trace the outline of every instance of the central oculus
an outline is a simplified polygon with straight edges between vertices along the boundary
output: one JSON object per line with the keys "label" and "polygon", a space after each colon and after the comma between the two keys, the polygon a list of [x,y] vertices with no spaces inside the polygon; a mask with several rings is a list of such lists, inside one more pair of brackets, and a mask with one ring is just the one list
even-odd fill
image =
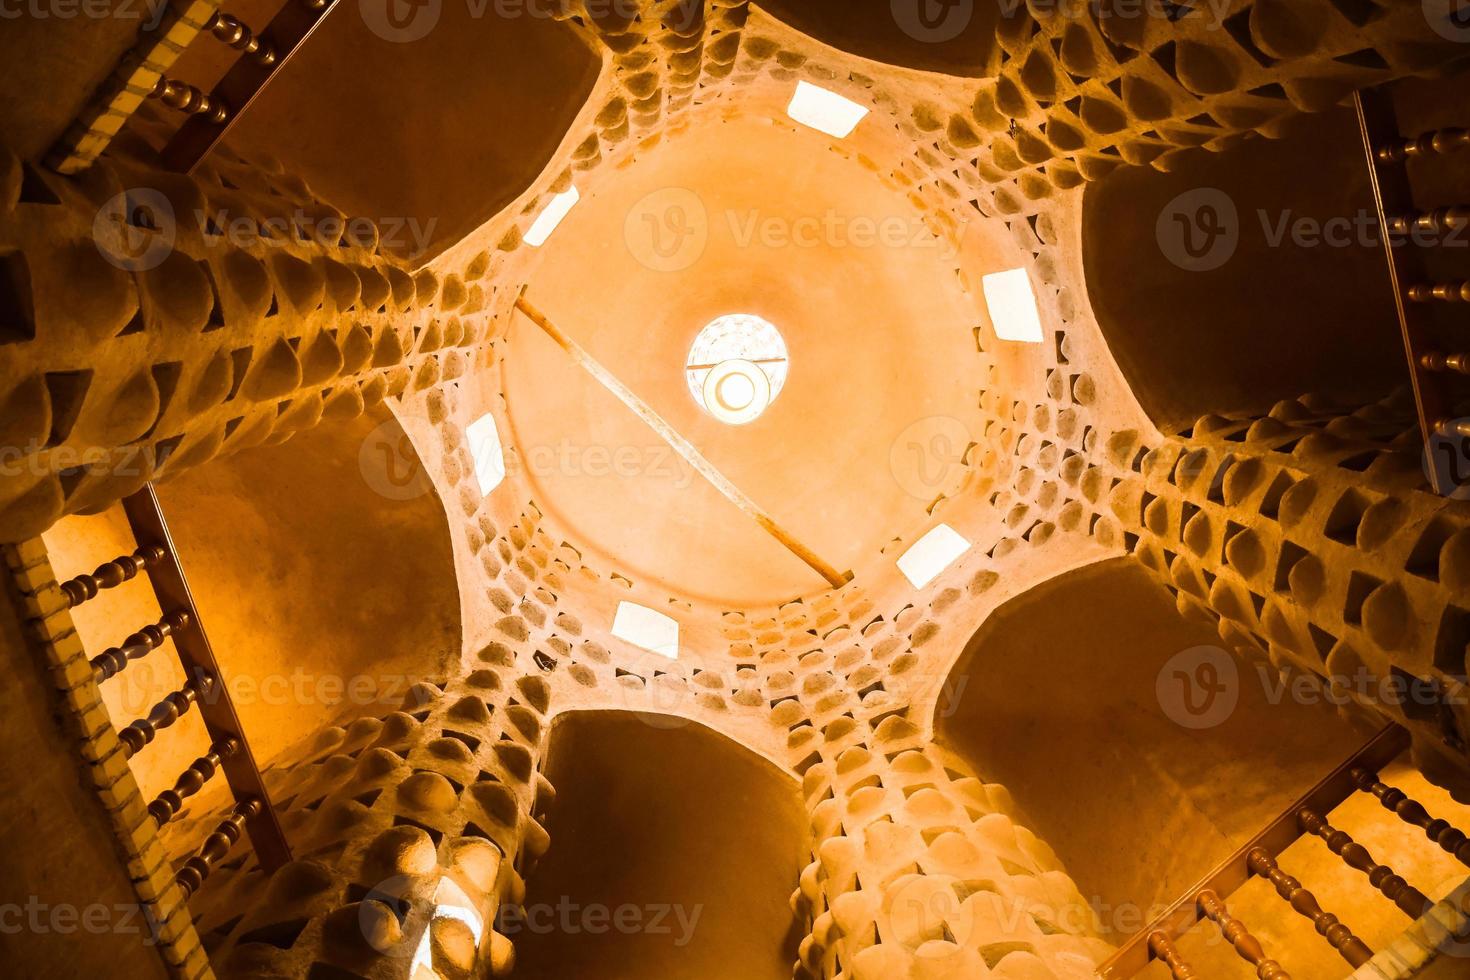
{"label": "central oculus", "polygon": [[726,424],[742,425],[757,419],[776,398],[784,385],[788,369],[787,350],[779,331],[767,320],[751,314],[726,314],[712,321],[701,330],[691,347],[686,364],[686,376],[693,399],[708,413]]}

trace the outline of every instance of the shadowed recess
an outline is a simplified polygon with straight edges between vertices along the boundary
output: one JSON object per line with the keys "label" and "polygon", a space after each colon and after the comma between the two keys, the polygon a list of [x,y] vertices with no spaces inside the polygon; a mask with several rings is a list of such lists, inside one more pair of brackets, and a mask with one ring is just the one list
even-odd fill
{"label": "shadowed recess", "polygon": [[526,980],[699,977],[715,980],[781,980],[790,976],[799,931],[786,900],[810,851],[807,821],[797,783],[765,760],[699,724],[665,716],[599,711],[565,715],[552,730],[546,774],[558,790],[547,828],[555,844],[529,879],[526,920],[510,935],[517,947],[516,976]]}
{"label": "shadowed recess", "polygon": [[[1222,722],[1195,730],[1179,723],[1196,719],[1185,702],[1209,711],[1206,691],[1179,687],[1178,671],[1193,680],[1198,662],[1190,652],[1220,643],[1213,631],[1182,619],[1167,594],[1137,565],[1117,560],[1075,571],[1032,589],[997,609],[972,638],[946,683],[953,696],[940,701],[935,731],[988,777],[1008,785],[1029,826],[1051,844],[1083,893],[1103,910],[1168,904],[1281,811],[1298,794],[1354,751],[1362,741],[1326,704],[1302,705],[1280,695],[1274,671],[1240,663],[1236,672],[1222,670]],[[1143,924],[1105,920],[1122,928],[1123,937]],[[1077,678],[1077,683],[1057,685],[1043,678]],[[1237,697],[1233,712],[1223,707]]]}
{"label": "shadowed recess", "polygon": [[1250,140],[1223,154],[1198,153],[1182,160],[1172,173],[1128,167],[1089,187],[1084,201],[1083,246],[1088,291],[1101,331],[1140,404],[1162,431],[1178,433],[1206,413],[1266,413],[1277,401],[1310,391],[1355,406],[1381,397],[1409,381],[1383,253],[1372,227],[1365,238],[1359,229],[1374,210],[1356,122],[1349,110],[1302,119],[1289,138],[1280,141]]}
{"label": "shadowed recess", "polygon": [[[521,194],[544,169],[591,90],[601,63],[575,28],[512,5],[520,16],[497,16],[495,5],[452,3],[422,5],[401,29],[368,13],[385,5],[354,4],[330,18],[252,107],[228,139],[247,159],[274,157],[328,201],[352,217],[368,217],[380,223],[385,249],[416,263],[425,262],[485,222]],[[343,65],[372,66],[351,76],[354,112],[341,111],[346,86]]]}
{"label": "shadowed recess", "polygon": [[1024,5],[975,0],[772,0],[759,4],[774,16],[823,43],[868,59],[904,68],[946,73],[964,77],[983,77],[990,74],[1000,49],[996,42],[996,25],[1008,10],[1025,15]]}

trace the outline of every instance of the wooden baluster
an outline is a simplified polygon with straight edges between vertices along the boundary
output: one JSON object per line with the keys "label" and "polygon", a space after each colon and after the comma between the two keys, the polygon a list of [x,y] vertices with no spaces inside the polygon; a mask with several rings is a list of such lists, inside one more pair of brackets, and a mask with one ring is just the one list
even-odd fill
{"label": "wooden baluster", "polygon": [[1470,375],[1470,355],[1458,352],[1448,354],[1440,352],[1429,352],[1421,355],[1421,363],[1426,370],[1446,372],[1455,372]]}
{"label": "wooden baluster", "polygon": [[214,776],[223,760],[232,756],[239,749],[239,743],[233,738],[211,745],[208,754],[199,758],[179,776],[172,788],[161,793],[147,808],[159,827],[169,822],[182,808],[184,800],[200,791],[207,782]]}
{"label": "wooden baluster", "polygon": [[1388,232],[1393,236],[1406,237],[1416,234],[1433,234],[1460,230],[1470,225],[1470,206],[1462,205],[1440,207],[1428,210],[1390,216],[1387,221]]}
{"label": "wooden baluster", "polygon": [[216,124],[223,124],[229,118],[229,109],[222,101],[187,83],[160,76],[149,96],[158,99],[170,108],[192,115],[201,116]]}
{"label": "wooden baluster", "polygon": [[1373,954],[1371,949],[1334,915],[1323,910],[1314,895],[1304,887],[1299,880],[1285,873],[1264,848],[1254,848],[1246,858],[1252,871],[1270,881],[1279,896],[1290,904],[1293,909],[1312,922],[1317,932],[1354,968],[1359,967],[1370,960]]}
{"label": "wooden baluster", "polygon": [[1167,934],[1161,931],[1155,931],[1148,936],[1148,945],[1153,954],[1169,968],[1173,980],[1198,980],[1198,975],[1182,957]]}
{"label": "wooden baluster", "polygon": [[90,664],[93,669],[95,680],[100,683],[118,674],[133,661],[141,659],[149,653],[161,646],[164,640],[176,632],[187,628],[191,620],[186,611],[178,610],[164,617],[157,623],[143,628],[125,639],[121,645],[108,649],[90,660]]}
{"label": "wooden baluster", "polygon": [[1240,956],[1254,967],[1259,980],[1290,980],[1289,974],[1275,961],[1266,957],[1263,947],[1242,922],[1230,916],[1224,904],[1213,890],[1207,889],[1199,894],[1197,899],[1199,907],[1206,917],[1217,924],[1226,940],[1230,942]]}
{"label": "wooden baluster", "polygon": [[239,51],[263,67],[271,67],[277,62],[277,55],[270,42],[258,36],[246,25],[235,17],[216,11],[206,28],[214,38],[232,48]]}
{"label": "wooden baluster", "polygon": [[1346,864],[1366,875],[1370,883],[1411,918],[1417,919],[1427,912],[1432,904],[1425,896],[1386,866],[1377,864],[1367,849],[1353,840],[1350,835],[1333,827],[1324,817],[1305,807],[1297,814],[1304,830],[1322,839],[1331,851],[1343,859]]}
{"label": "wooden baluster", "polygon": [[1433,155],[1445,155],[1464,149],[1470,148],[1470,130],[1452,127],[1426,133],[1416,138],[1405,140],[1380,147],[1377,151],[1377,156],[1380,161],[1386,163],[1396,163],[1417,157]]}
{"label": "wooden baluster", "polygon": [[237,804],[233,809],[230,816],[221,822],[200,848],[176,874],[175,881],[187,900],[209,876],[215,864],[224,857],[241,837],[246,821],[260,814],[261,804],[254,798]]}
{"label": "wooden baluster", "polygon": [[129,758],[146,745],[153,741],[157,732],[172,726],[181,717],[188,712],[189,708],[201,694],[207,695],[212,687],[212,681],[202,676],[197,680],[188,682],[180,689],[168,695],[153,708],[145,718],[137,719],[119,733],[119,737],[123,744],[125,757]]}
{"label": "wooden baluster", "polygon": [[1424,807],[1401,790],[1382,782],[1378,774],[1358,767],[1351,772],[1360,790],[1376,796],[1384,808],[1396,814],[1402,821],[1423,831],[1427,838],[1466,866],[1470,868],[1470,838],[1445,820],[1431,817]]}
{"label": "wooden baluster", "polygon": [[90,575],[80,575],[60,585],[61,590],[67,598],[69,608],[74,608],[95,597],[101,590],[114,588],[135,577],[142,569],[164,557],[162,547],[141,548],[130,555],[123,555],[100,566]]}
{"label": "wooden baluster", "polygon": [[1408,291],[1409,298],[1417,303],[1444,302],[1454,303],[1460,302],[1470,303],[1470,280],[1460,282],[1438,283],[1422,283],[1411,286]]}

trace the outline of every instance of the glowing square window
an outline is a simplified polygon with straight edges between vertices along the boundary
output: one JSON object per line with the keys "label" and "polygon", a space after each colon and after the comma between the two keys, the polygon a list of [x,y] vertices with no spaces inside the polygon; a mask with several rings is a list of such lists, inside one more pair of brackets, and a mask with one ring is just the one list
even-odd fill
{"label": "glowing square window", "polygon": [[579,192],[575,186],[565,192],[555,195],[538,216],[523,237],[525,243],[537,248],[542,245],[580,198]]}
{"label": "glowing square window", "polygon": [[867,108],[840,95],[804,81],[799,81],[794,95],[787,109],[788,115],[794,120],[837,138],[846,138],[869,112]]}
{"label": "glowing square window", "polygon": [[493,416],[488,414],[467,426],[466,433],[478,483],[483,496],[488,495],[502,482],[506,474],[501,440]]}
{"label": "glowing square window", "polygon": [[652,609],[627,601],[620,601],[616,612],[612,629],[614,636],[641,648],[670,659],[678,659],[678,647],[679,625],[676,620]]}
{"label": "glowing square window", "polygon": [[1043,341],[1043,330],[1036,298],[1028,273],[1023,267],[1007,271],[985,275],[982,279],[984,295],[997,336],[1002,340],[1034,343]]}
{"label": "glowing square window", "polygon": [[939,524],[916,542],[897,560],[897,567],[915,588],[923,588],[971,548],[971,543],[947,525]]}

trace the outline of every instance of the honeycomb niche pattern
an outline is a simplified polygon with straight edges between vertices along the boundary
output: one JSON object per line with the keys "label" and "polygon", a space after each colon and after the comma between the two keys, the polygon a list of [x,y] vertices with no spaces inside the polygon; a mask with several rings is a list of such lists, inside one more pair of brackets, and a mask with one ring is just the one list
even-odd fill
{"label": "honeycomb niche pattern", "polygon": [[[548,727],[565,711],[636,711],[705,724],[801,779],[812,856],[791,883],[790,906],[803,936],[793,974],[809,978],[1088,977],[1110,948],[1095,936],[1089,907],[1048,846],[1018,822],[1007,790],[932,739],[935,700],[974,629],[1005,597],[1102,558],[1131,556],[1230,649],[1280,670],[1406,677],[1444,700],[1430,709],[1386,712],[1414,733],[1414,762],[1430,777],[1466,797],[1464,683],[1470,586],[1470,512],[1425,490],[1413,420],[1403,395],[1342,409],[1311,393],[1279,401],[1268,414],[1210,413],[1170,436],[1151,425],[1115,364],[1089,307],[1081,253],[1081,185],[1134,165],[1167,171],[1189,156],[1289,134],[1301,113],[1330,110],[1356,87],[1444,70],[1467,53],[1430,30],[1416,3],[1232,2],[1223,24],[1105,16],[1113,5],[1022,10],[997,20],[985,63],[964,77],[939,77],[809,24],[815,38],[760,7],[720,1],[693,8],[662,2],[632,12],[559,1],[545,8],[601,45],[602,70],[592,95],[538,180],[514,205],[422,269],[384,254],[375,230],[332,236],[291,223],[294,213],[342,218],[284,163],[221,150],[191,178],[161,173],[153,153],[166,124],[145,111],[92,168],[64,179],[0,153],[0,254],[6,276],[0,443],[21,448],[26,477],[0,485],[0,536],[34,559],[38,535],[66,514],[96,512],[150,480],[386,403],[403,422],[448,513],[466,639],[460,664],[411,689],[399,710],[321,729],[270,767],[266,777],[298,857],[271,877],[237,854],[179,916],[164,958],[177,976],[405,977],[425,935],[434,968],[449,978],[513,973],[515,944],[491,927],[503,906],[518,906],[552,841],[545,827],[557,793],[542,771]],[[663,595],[583,556],[512,476],[488,499],[479,491],[464,429],[479,416],[505,411],[492,377],[514,298],[539,261],[521,237],[552,194],[613,179],[661,141],[729,116],[779,117],[780,99],[798,79],[826,85],[874,110],[845,153],[905,195],[933,232],[961,244],[970,222],[985,222],[1024,253],[1051,336],[1025,352],[999,346],[981,324],[976,399],[985,420],[965,458],[970,479],[930,507],[974,546],[923,590],[880,576],[764,609],[718,609]],[[121,221],[135,221],[143,189],[157,192],[177,216],[176,241],[159,266],[132,271],[105,261],[93,237],[98,208],[122,195]],[[609,597],[629,595],[680,616],[694,641],[677,662],[645,656],[607,635]],[[43,620],[55,590],[38,557],[13,572]],[[433,913],[449,880],[486,926],[479,943],[461,920]],[[206,218],[221,206],[254,222],[254,240],[220,236]],[[218,815],[199,813],[166,835],[171,852]],[[84,752],[114,732],[92,709]],[[209,964],[182,948],[193,932],[210,952]]]}

